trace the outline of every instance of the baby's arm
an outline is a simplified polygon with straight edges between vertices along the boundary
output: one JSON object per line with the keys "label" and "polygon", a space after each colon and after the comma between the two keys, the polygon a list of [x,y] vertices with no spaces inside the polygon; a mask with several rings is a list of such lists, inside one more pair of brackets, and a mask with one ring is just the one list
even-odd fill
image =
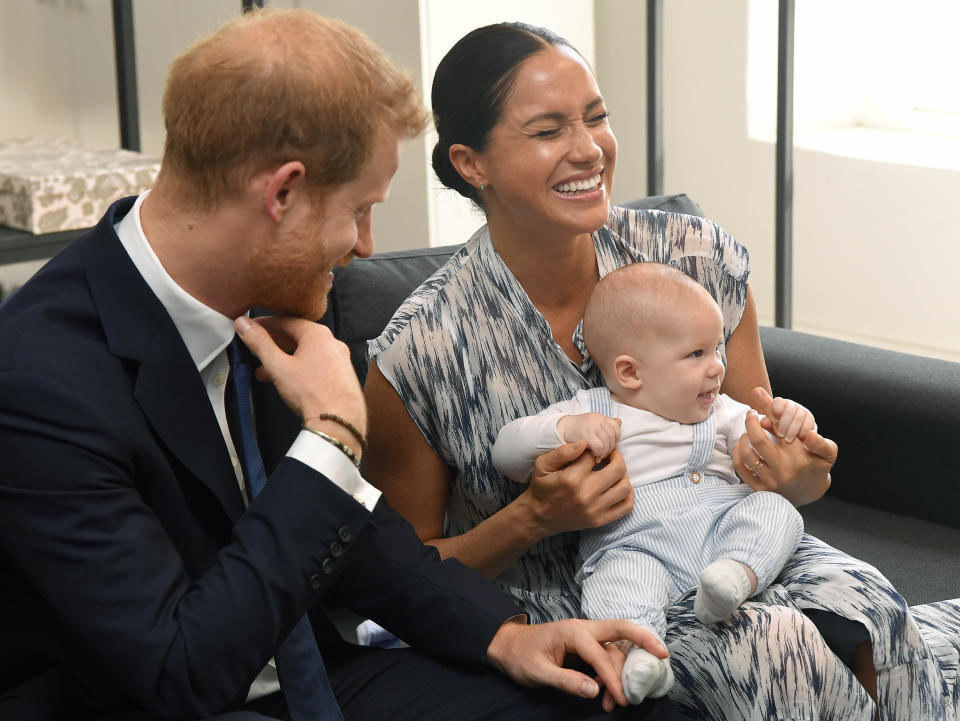
{"label": "baby's arm", "polygon": [[586,440],[588,449],[598,461],[607,457],[615,448],[620,435],[621,421],[598,413],[591,412],[574,415],[563,416],[557,423],[557,431],[566,443]]}
{"label": "baby's arm", "polygon": [[539,456],[564,444],[564,439],[558,432],[557,425],[559,420],[571,412],[575,413],[580,412],[579,405],[573,400],[555,404],[537,415],[517,418],[501,428],[492,450],[492,461],[495,467],[500,473],[517,482],[527,483],[535,461]]}
{"label": "baby's arm", "polygon": [[517,482],[527,482],[535,460],[544,453],[566,443],[582,440],[587,441],[587,448],[598,461],[610,455],[619,440],[621,421],[598,413],[582,413],[566,404],[557,404],[541,414],[518,418],[504,426],[499,432],[492,450],[492,461],[497,471]]}

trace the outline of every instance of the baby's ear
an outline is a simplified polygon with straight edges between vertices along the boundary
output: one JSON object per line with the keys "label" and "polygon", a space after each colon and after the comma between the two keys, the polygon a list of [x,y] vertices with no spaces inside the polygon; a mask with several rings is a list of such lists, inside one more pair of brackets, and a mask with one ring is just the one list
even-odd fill
{"label": "baby's ear", "polygon": [[619,355],[614,360],[613,367],[615,378],[620,385],[629,390],[639,390],[642,385],[639,364],[636,359],[628,355]]}

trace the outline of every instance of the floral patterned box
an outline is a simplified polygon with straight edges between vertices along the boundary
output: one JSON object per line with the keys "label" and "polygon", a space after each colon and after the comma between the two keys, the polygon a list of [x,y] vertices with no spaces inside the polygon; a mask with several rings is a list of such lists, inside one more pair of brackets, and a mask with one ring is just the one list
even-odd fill
{"label": "floral patterned box", "polygon": [[88,148],[75,141],[26,139],[0,142],[0,224],[28,231],[36,234],[90,227],[97,222],[112,202],[122,197],[139,193],[151,187],[159,169],[159,161],[129,150],[96,150]]}

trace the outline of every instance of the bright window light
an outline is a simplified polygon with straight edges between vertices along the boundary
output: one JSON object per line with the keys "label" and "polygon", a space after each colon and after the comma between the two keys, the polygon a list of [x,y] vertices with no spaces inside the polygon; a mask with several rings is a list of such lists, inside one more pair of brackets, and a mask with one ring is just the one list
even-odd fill
{"label": "bright window light", "polygon": [[[890,159],[903,163],[903,154],[913,148],[919,155],[940,154],[936,162],[916,162],[960,169],[960,53],[957,49],[960,24],[960,3],[956,0],[912,0],[908,2],[885,0],[799,0],[795,5],[794,76],[794,129],[797,146],[831,144],[830,153],[848,143],[853,155],[882,155],[885,147],[898,156]],[[756,139],[775,140],[777,36],[777,3],[773,0],[750,0],[748,59],[749,134]],[[893,140],[889,131],[914,135]],[[853,138],[850,129],[864,130],[860,139]]]}

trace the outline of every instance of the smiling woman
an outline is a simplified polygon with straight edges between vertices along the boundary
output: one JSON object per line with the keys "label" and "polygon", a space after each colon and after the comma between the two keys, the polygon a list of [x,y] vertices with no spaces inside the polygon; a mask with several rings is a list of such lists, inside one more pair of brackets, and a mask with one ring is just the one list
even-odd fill
{"label": "smiling woman", "polygon": [[[450,145],[450,161],[461,177],[474,186],[485,185],[482,202],[497,251],[519,242],[557,243],[558,235],[570,237],[591,232],[605,223],[618,149],[594,75],[581,56],[569,47],[561,45],[537,53],[524,62],[522,72],[516,75],[501,117],[491,133],[488,145],[480,152],[461,142]],[[582,244],[585,257],[592,249]]]}
{"label": "smiling woman", "polygon": [[[584,347],[581,324],[587,299],[600,278],[629,263],[655,261],[675,266],[700,283],[718,303],[722,320],[723,393],[772,416],[770,396],[752,389],[770,389],[760,346],[746,250],[713,222],[685,215],[609,207],[617,150],[601,93],[587,63],[567,42],[545,29],[509,22],[475,30],[456,43],[437,68],[431,99],[439,138],[432,157],[438,178],[484,210],[487,223],[400,307],[380,337],[370,343],[371,364],[366,386],[371,431],[366,473],[425,542],[494,578],[535,622],[581,616],[576,532],[622,518],[632,510],[633,494],[618,452],[599,470],[580,444],[565,445],[538,458],[527,486],[513,483],[494,469],[490,451],[499,429],[509,422],[601,384],[600,372]],[[778,717],[872,719],[872,698],[801,610],[820,588],[798,588],[799,578],[824,578],[833,567],[854,568],[873,595],[838,591],[826,610],[841,614],[856,629],[869,622],[870,639],[915,638],[916,625],[894,602],[867,622],[861,606],[878,598],[886,582],[875,570],[806,536],[781,578],[764,592],[763,603],[746,603],[731,624],[705,625],[695,621],[691,593],[669,610],[666,639],[678,681],[669,694],[696,718],[710,719]],[[744,473],[755,490],[775,491],[797,505],[820,498],[828,486],[837,445],[822,437],[815,442],[771,444],[761,474]],[[888,670],[907,662],[908,648],[877,655],[891,718],[936,717],[917,705],[938,697],[926,684],[938,681],[909,668],[916,698],[888,691],[897,680]],[[743,438],[732,454],[737,471],[756,471],[756,458]],[[746,422],[752,444],[765,438],[757,420]],[[862,677],[876,679],[866,641]],[[623,653],[607,648],[622,667]]]}

